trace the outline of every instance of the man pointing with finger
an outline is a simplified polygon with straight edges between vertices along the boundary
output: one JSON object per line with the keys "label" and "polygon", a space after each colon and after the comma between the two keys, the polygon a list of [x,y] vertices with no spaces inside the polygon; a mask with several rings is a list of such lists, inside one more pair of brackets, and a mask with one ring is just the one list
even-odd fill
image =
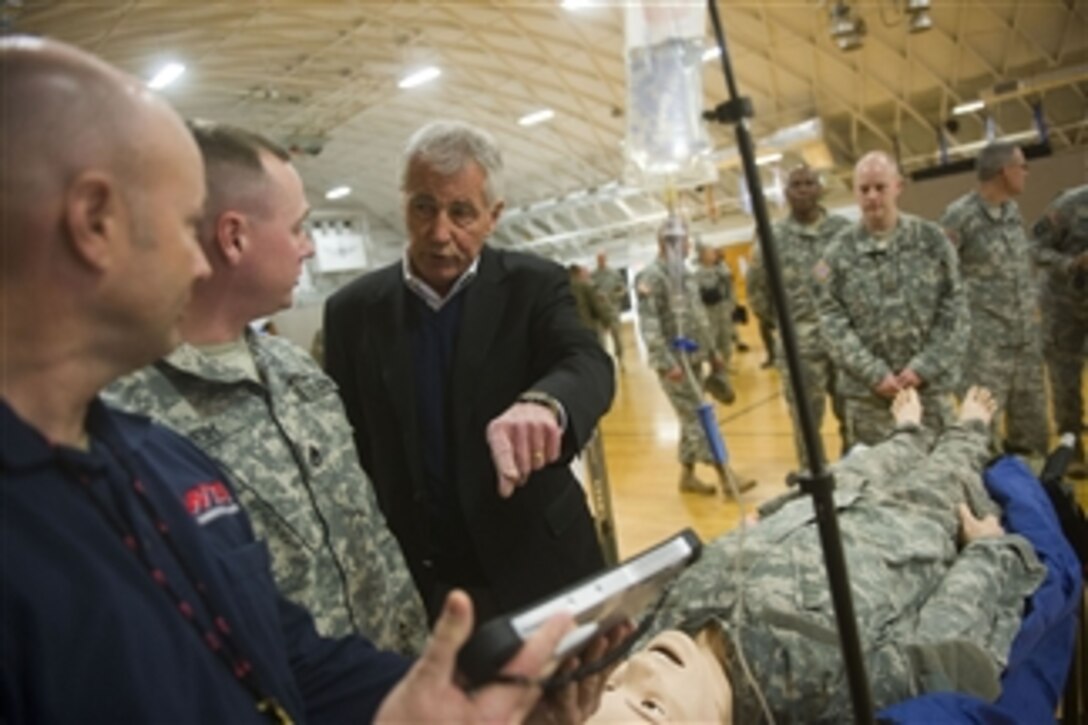
{"label": "man pointing with finger", "polygon": [[340,387],[362,465],[373,480],[380,503],[433,619],[450,587],[465,588],[472,597],[479,619],[518,608],[603,566],[584,495],[567,466],[611,403],[615,388],[610,361],[591,332],[580,322],[564,268],[534,256],[492,249],[484,245],[502,213],[501,155],[490,134],[458,122],[434,122],[417,131],[407,143],[401,185],[409,240],[403,260],[356,280],[330,298],[325,309],[326,369]]}

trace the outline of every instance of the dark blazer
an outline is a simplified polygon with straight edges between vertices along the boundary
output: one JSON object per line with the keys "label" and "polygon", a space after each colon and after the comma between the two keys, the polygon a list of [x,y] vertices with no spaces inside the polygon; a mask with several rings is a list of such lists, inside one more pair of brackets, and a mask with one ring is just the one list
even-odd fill
{"label": "dark blazer", "polygon": [[[449,386],[450,413],[447,434],[454,452],[456,493],[476,553],[499,611],[515,610],[604,566],[584,494],[568,466],[611,403],[615,391],[611,361],[595,337],[578,319],[565,268],[533,255],[483,248],[476,278],[465,290]],[[428,599],[434,587],[423,468],[406,311],[409,295],[400,261],[357,279],[330,297],[325,309],[326,370],[339,386],[363,466],[371,477],[390,528],[398,538],[421,593]],[[536,473],[508,499],[501,499],[486,437],[486,426],[528,390],[544,391],[561,401],[568,419],[560,460]]]}

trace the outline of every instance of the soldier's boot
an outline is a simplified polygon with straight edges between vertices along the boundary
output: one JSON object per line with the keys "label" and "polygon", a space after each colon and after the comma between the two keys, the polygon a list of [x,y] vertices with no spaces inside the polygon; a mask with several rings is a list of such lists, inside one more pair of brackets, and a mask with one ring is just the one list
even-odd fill
{"label": "soldier's boot", "polygon": [[735,484],[737,493],[743,493],[749,491],[757,485],[757,481],[754,479],[741,477],[731,466],[726,465],[719,473],[719,481],[722,494],[726,499],[734,499],[733,486],[729,485],[731,480]]}
{"label": "soldier's boot", "polygon": [[694,493],[702,495],[714,495],[717,489],[712,485],[702,481],[696,477],[694,470],[694,465],[690,464],[683,465],[679,484],[679,488],[682,493]]}

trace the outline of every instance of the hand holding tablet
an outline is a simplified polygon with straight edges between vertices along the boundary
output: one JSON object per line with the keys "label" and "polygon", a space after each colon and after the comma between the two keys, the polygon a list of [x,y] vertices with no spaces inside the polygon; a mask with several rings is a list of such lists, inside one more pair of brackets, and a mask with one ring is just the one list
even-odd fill
{"label": "hand holding tablet", "polygon": [[698,557],[702,542],[691,529],[685,530],[619,565],[586,579],[547,599],[518,612],[493,619],[479,628],[458,653],[458,669],[471,689],[496,680],[508,679],[498,675],[503,667],[533,633],[555,614],[565,612],[574,617],[575,627],[561,639],[552,657],[556,665],[580,652],[598,635],[611,632],[616,626],[635,619],[659,598],[673,577]]}

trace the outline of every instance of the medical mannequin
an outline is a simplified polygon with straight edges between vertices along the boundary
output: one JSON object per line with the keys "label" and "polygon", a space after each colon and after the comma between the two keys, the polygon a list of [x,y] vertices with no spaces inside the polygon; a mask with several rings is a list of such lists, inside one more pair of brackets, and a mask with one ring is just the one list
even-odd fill
{"label": "medical mannequin", "polygon": [[[1020,620],[1023,598],[1036,589],[1044,573],[1030,544],[1018,535],[1006,535],[979,480],[986,459],[987,429],[996,407],[988,390],[973,388],[964,400],[957,424],[949,428],[927,455],[928,435],[919,427],[922,411],[916,391],[903,390],[892,404],[897,431],[875,447],[851,455],[834,466],[839,486],[836,495],[867,667],[877,708],[935,689],[952,688],[990,699],[997,694],[998,678]],[[632,721],[765,722],[763,699],[777,721],[833,722],[850,719],[850,703],[811,506],[804,498],[792,494],[747,532],[743,548],[744,571],[736,569],[737,532],[710,542],[699,561],[678,578],[663,603],[651,630],[659,632],[610,676],[600,710],[589,722]]]}

